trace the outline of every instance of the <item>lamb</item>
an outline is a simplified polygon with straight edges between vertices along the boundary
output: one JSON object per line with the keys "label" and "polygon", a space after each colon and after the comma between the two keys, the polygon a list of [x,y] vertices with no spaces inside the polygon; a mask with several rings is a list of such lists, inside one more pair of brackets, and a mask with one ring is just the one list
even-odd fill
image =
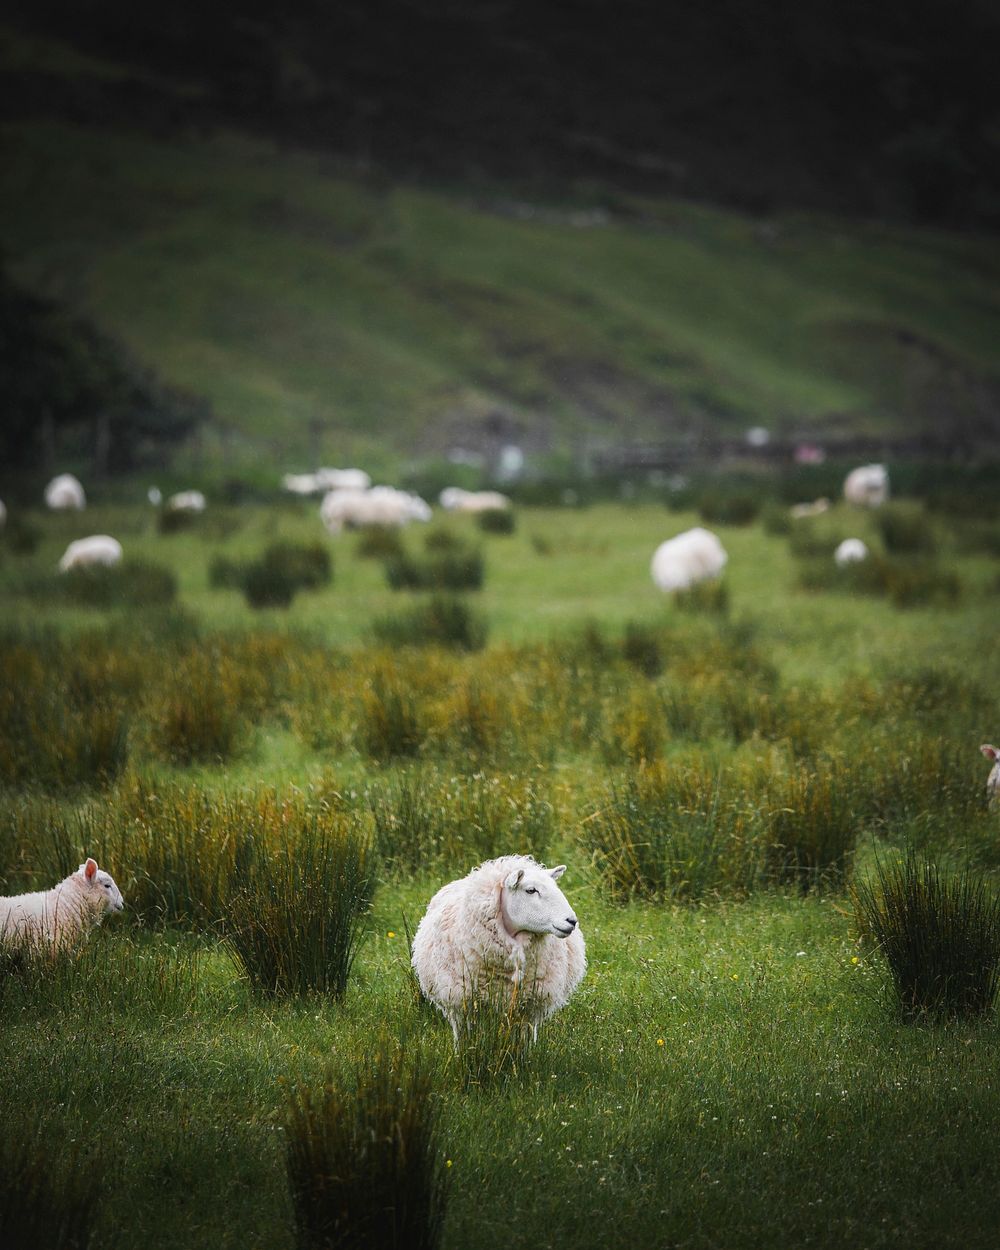
{"label": "lamb", "polygon": [[980,748],[983,755],[994,763],[987,779],[986,787],[990,808],[1000,806],[1000,748],[989,744],[983,744]]}
{"label": "lamb", "polygon": [[534,1039],[540,1022],[566,1004],[586,973],[585,943],[575,914],[556,882],[566,870],[564,864],[548,870],[528,855],[508,855],[482,863],[469,874],[442,887],[431,900],[413,938],[412,963],[423,993],[450,1022],[457,1047],[466,1003],[475,998],[506,1002],[520,992],[530,1013]]}
{"label": "lamb", "polygon": [[167,510],[177,512],[200,513],[206,510],[206,499],[203,493],[197,490],[187,490],[171,495],[167,501]]}
{"label": "lamb", "polygon": [[83,510],[86,505],[86,497],[82,486],[78,479],[71,474],[61,474],[51,480],[45,488],[44,497],[46,505],[50,510]]}
{"label": "lamb", "polygon": [[121,562],[123,553],[122,545],[113,537],[101,534],[89,536],[70,543],[59,562],[59,570],[64,573],[72,569],[94,566],[112,567]]}
{"label": "lamb", "polygon": [[802,519],[807,518],[825,513],[830,508],[830,500],[826,497],[820,497],[813,501],[800,503],[790,506],[790,515],[792,519]]}
{"label": "lamb", "polygon": [[843,487],[844,497],[848,502],[859,506],[878,507],[885,503],[889,496],[889,480],[887,468],[882,464],[870,464],[853,469],[846,477]]}
{"label": "lamb", "polygon": [[718,577],[727,563],[728,557],[718,537],[702,527],[695,527],[662,543],[654,553],[651,564],[651,573],[654,582],[659,589],[666,592],[684,590],[699,582]]}
{"label": "lamb", "polygon": [[836,548],[834,554],[834,559],[837,566],[842,568],[866,560],[869,555],[869,549],[862,539],[851,537],[843,540]]}
{"label": "lamb", "polygon": [[487,511],[508,510],[511,506],[511,501],[509,497],[497,491],[485,491],[471,492],[459,487],[448,487],[441,491],[438,502],[447,510],[468,513],[478,513]]}
{"label": "lamb", "polygon": [[100,869],[93,858],[87,858],[80,868],[50,890],[0,898],[0,941],[47,945],[56,948],[70,946],[85,936],[88,930],[101,922],[108,912],[123,910],[124,905],[121,893],[110,874]]}

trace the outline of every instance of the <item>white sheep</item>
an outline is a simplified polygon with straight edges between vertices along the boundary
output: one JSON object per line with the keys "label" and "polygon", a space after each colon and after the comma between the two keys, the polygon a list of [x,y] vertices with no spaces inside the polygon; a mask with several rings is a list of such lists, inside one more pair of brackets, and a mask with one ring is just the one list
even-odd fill
{"label": "white sheep", "polygon": [[699,582],[718,577],[727,563],[728,557],[718,537],[702,527],[695,527],[662,543],[654,553],[651,564],[652,580],[662,592],[684,590]]}
{"label": "white sheep", "polygon": [[310,496],[320,493],[324,488],[321,484],[316,474],[292,474],[288,473],[282,476],[282,485],[285,490],[293,494],[304,496]]}
{"label": "white sheep", "polygon": [[346,469],[322,468],[316,471],[314,476],[318,490],[336,490],[341,489],[368,490],[372,484],[370,475],[365,471],[355,468]]}
{"label": "white sheep", "polygon": [[64,573],[72,569],[95,566],[112,567],[121,562],[123,554],[122,546],[116,539],[108,535],[99,534],[72,541],[58,563],[59,571]]}
{"label": "white sheep", "polygon": [[68,946],[80,939],[109,912],[123,910],[124,905],[121,893],[110,874],[100,869],[93,858],[88,858],[80,868],[50,890],[0,898],[0,941],[50,945],[54,947]]}
{"label": "white sheep", "polygon": [[820,497],[813,501],[800,503],[790,506],[790,515],[792,519],[804,519],[825,513],[830,507],[830,500],[826,497]]}
{"label": "white sheep", "polygon": [[869,550],[866,544],[859,538],[851,537],[843,540],[834,551],[834,559],[837,566],[842,568],[866,560],[869,555]]}
{"label": "white sheep", "polygon": [[508,510],[511,506],[511,501],[509,497],[497,491],[485,491],[471,492],[459,487],[448,487],[440,492],[439,501],[442,507],[449,511],[476,513],[487,511]]}
{"label": "white sheep", "polygon": [[1000,805],[1000,749],[990,744],[983,744],[980,748],[983,755],[994,763],[987,779],[986,787],[989,803],[991,807]]}
{"label": "white sheep", "polygon": [[171,495],[167,501],[167,509],[174,512],[203,513],[206,508],[206,499],[203,493],[197,490],[187,490]]}
{"label": "white sheep", "polygon": [[848,502],[859,506],[876,507],[883,505],[889,498],[889,478],[887,468],[882,464],[871,464],[855,468],[846,476],[843,487],[843,495]]}
{"label": "white sheep", "polygon": [[457,1046],[466,1007],[474,998],[510,1004],[518,994],[529,1011],[535,1038],[540,1022],[566,1004],[586,973],[585,945],[576,915],[556,883],[566,866],[547,869],[529,856],[510,855],[484,862],[464,877],[442,887],[432,898],[413,938],[412,963],[424,995],[439,1008],[451,1025]]}
{"label": "white sheep", "polygon": [[51,480],[45,488],[44,497],[47,507],[52,510],[83,510],[86,505],[86,497],[82,486],[78,479],[71,474],[61,474]]}
{"label": "white sheep", "polygon": [[425,522],[431,519],[431,510],[424,500],[415,495],[386,486],[376,486],[369,490],[349,489],[331,491],[325,496],[320,509],[321,518],[329,533],[337,534],[345,527],[378,526],[401,527],[413,520]]}

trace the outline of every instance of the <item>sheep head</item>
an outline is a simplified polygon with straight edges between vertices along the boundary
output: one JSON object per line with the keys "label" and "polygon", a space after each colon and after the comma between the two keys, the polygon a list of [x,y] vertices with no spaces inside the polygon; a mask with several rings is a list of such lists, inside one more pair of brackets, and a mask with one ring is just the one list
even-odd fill
{"label": "sheep head", "polygon": [[93,858],[88,858],[80,867],[75,875],[79,880],[90,908],[100,916],[107,912],[123,910],[124,904],[122,896],[114,880],[109,873],[100,869]]}
{"label": "sheep head", "polygon": [[501,893],[501,912],[504,925],[512,937],[520,933],[545,935],[551,934],[561,939],[568,937],[577,927],[578,919],[556,882],[565,871],[565,864],[551,869],[539,867],[521,868],[511,872],[504,880]]}

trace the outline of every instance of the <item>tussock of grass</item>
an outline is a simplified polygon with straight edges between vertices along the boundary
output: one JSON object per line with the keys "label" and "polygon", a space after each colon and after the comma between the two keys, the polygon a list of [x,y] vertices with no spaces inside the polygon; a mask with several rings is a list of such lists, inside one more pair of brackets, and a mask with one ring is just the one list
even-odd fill
{"label": "tussock of grass", "polygon": [[99,1207],[105,1196],[98,1162],[79,1144],[59,1147],[44,1138],[34,1125],[16,1125],[8,1119],[0,1146],[0,1237],[6,1247],[28,1250],[88,1250],[95,1242]]}
{"label": "tussock of grass", "polygon": [[372,632],[381,643],[394,646],[420,646],[435,645],[462,651],[479,651],[485,645],[487,630],[485,619],[457,596],[437,595],[409,610],[377,618],[372,624]]}
{"label": "tussock of grass", "polygon": [[478,590],[483,586],[485,567],[482,552],[457,546],[432,549],[422,557],[407,553],[391,556],[385,563],[386,581],[392,590],[426,590],[447,591]]}
{"label": "tussock of grass", "polygon": [[887,964],[898,1006],[905,1019],[921,1019],[928,1016],[975,1017],[991,1012],[1000,982],[1000,902],[982,877],[966,871],[950,875],[937,864],[909,851],[895,863],[876,859],[874,880],[855,882],[852,891],[862,932],[870,935]]}
{"label": "tussock of grass", "polygon": [[383,1035],[371,1055],[346,1073],[331,1074],[319,1089],[300,1085],[288,1099],[285,1124],[286,1168],[292,1198],[298,1250],[326,1250],[334,1246],[346,1249],[434,1250],[440,1243],[449,1196],[435,1074],[426,1057],[390,1043]]}

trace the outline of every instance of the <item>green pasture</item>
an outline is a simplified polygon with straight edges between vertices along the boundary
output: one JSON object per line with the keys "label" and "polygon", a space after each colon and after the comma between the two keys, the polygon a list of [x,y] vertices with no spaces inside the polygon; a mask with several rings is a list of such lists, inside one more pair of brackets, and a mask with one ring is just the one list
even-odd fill
{"label": "green pasture", "polygon": [[[97,932],[76,958],[27,974],[5,965],[0,983],[0,1102],[21,1140],[38,1142],[53,1176],[84,1174],[98,1190],[93,1247],[296,1246],[283,1154],[291,1092],[364,1069],[385,1035],[432,1071],[449,1194],[445,1247],[992,1246],[1000,1208],[995,1017],[903,1021],[878,950],[862,937],[849,885],[907,847],[992,884],[1000,859],[978,743],[996,738],[995,646],[998,566],[989,535],[966,519],[908,504],[913,567],[953,570],[959,597],[897,608],[888,597],[801,586],[804,564],[852,533],[889,561],[877,515],[836,507],[802,531],[714,525],[729,553],[727,600],[681,603],[654,590],[648,564],[656,544],[700,519],[653,503],[518,509],[512,535],[486,534],[469,518],[442,516],[401,536],[415,557],[441,532],[484,553],[484,587],[459,594],[489,629],[482,652],[378,644],[372,623],[405,613],[423,595],[391,590],[362,533],[326,538],[313,503],[210,508],[192,528],[163,534],[136,481],[136,503],[101,504],[79,515],[19,515],[34,551],[5,538],[0,573],[3,769],[0,880],[5,892],[50,885],[89,852],[116,875],[128,909]],[[502,850],[568,864],[564,885],[586,936],[590,970],[578,993],[516,1064],[471,1080],[443,1019],[417,999],[405,942],[439,885]],[[345,995],[261,993],[231,940],[242,839],[259,838],[268,865],[309,836],[308,812],[371,847],[377,874]],[[55,565],[69,540],[96,531],[118,536],[129,567],[161,565],[178,583],[172,603],[85,608],[61,591]],[[248,561],[277,541],[328,544],[333,581],[298,593],[289,609],[250,609],[239,590],[211,587],[213,560]]]}

